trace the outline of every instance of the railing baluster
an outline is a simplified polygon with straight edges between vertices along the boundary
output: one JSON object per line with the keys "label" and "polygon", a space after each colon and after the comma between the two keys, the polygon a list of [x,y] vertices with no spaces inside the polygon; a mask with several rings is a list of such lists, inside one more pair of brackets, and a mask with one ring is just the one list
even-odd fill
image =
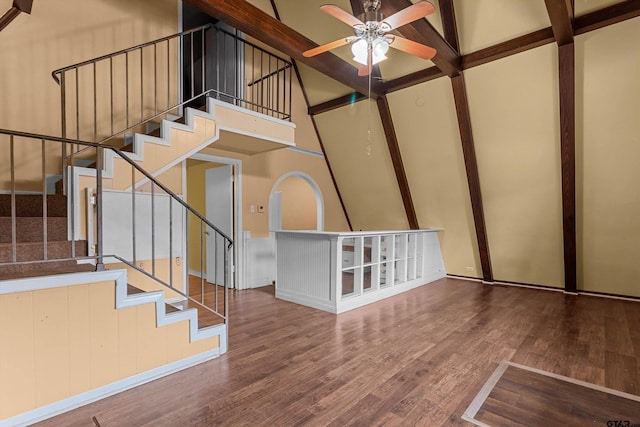
{"label": "railing baluster", "polygon": [[96,205],[96,225],[97,229],[96,236],[97,268],[98,271],[104,270],[103,233],[103,213],[102,209],[103,205],[103,193],[102,174],[104,167],[104,149],[101,147],[96,147]]}
{"label": "railing baluster", "polygon": [[[75,74],[76,78],[75,78],[76,100],[76,140],[80,140],[80,124],[79,101],[79,70],[77,66],[75,69]],[[72,148],[72,154],[74,150]]]}
{"label": "railing baluster", "polygon": [[152,275],[156,276],[155,275],[155,183],[151,180],[151,249]]}
{"label": "railing baluster", "polygon": [[170,196],[169,201],[169,283],[171,288],[173,288],[173,215],[172,202],[173,200]]}
{"label": "railing baluster", "polygon": [[115,134],[114,133],[114,95],[113,72],[113,57],[109,57],[110,65],[110,117],[111,131],[111,135]]}
{"label": "railing baluster", "polygon": [[158,81],[157,72],[157,44],[153,44],[154,52],[154,58],[153,62],[154,66],[154,114],[158,114],[157,97],[157,89],[158,91],[157,84],[157,79]]}
{"label": "railing baluster", "polygon": [[171,104],[170,97],[171,93],[170,86],[170,42],[171,41],[167,40],[167,110],[169,109]]}
{"label": "railing baluster", "polygon": [[201,92],[205,92],[207,90],[206,83],[206,71],[205,62],[206,56],[206,47],[205,49],[206,44],[205,29],[201,29],[201,66],[202,80],[201,78],[202,83]]}
{"label": "railing baluster", "polygon": [[[61,134],[62,138],[66,138],[67,129],[66,106],[66,72],[62,71],[60,74],[61,103]],[[63,183],[63,194],[66,194],[67,187],[66,178],[67,174],[66,173],[67,144],[61,144],[61,160]]]}
{"label": "railing baluster", "polygon": [[70,185],[70,193],[67,197],[71,200],[68,204],[67,214],[70,218],[71,236],[71,257],[74,258],[76,257],[76,249],[75,216],[76,196],[75,173],[75,167],[72,163],[70,166],[70,175],[69,179]]}
{"label": "railing baluster", "polygon": [[140,121],[144,123],[144,78],[143,80],[144,74],[144,65],[143,67],[144,61],[143,48],[140,48],[140,96],[141,94],[140,101]]}
{"label": "railing baluster", "polygon": [[136,207],[135,184],[135,168],[131,167],[131,182],[132,204],[132,211],[131,209],[132,215],[132,255],[133,263],[135,264],[137,259],[136,254]]}
{"label": "railing baluster", "polygon": [[12,246],[12,260],[14,263],[17,262],[17,244],[16,203],[16,199],[15,164],[14,141],[14,136],[10,135],[9,141],[10,153],[10,181],[11,215],[11,224]]}
{"label": "railing baluster", "polygon": [[204,282],[205,260],[204,255],[205,251],[205,247],[204,238],[206,232],[204,230],[204,222],[200,219],[200,264],[201,298],[201,303],[205,304],[204,303]]}
{"label": "railing baluster", "polygon": [[47,249],[48,241],[48,224],[47,195],[46,168],[46,159],[45,140],[41,138],[41,163],[42,167],[41,171],[42,177],[42,189],[43,193],[42,202],[43,238],[43,258],[45,261],[48,257]]}
{"label": "railing baluster", "polygon": [[126,123],[126,127],[129,128],[129,64],[129,59],[128,52],[129,51],[125,52],[125,109]]}
{"label": "railing baluster", "polygon": [[94,117],[94,124],[93,128],[94,133],[93,142],[97,142],[97,121],[98,123],[97,114],[97,81],[96,83],[97,77],[96,64],[94,61],[93,66],[93,91],[94,97],[93,101]]}
{"label": "railing baluster", "polygon": [[194,55],[195,45],[194,47],[193,33],[190,33],[190,70],[191,78],[190,82],[191,90],[191,96],[189,97],[193,98],[195,94],[195,76],[194,78],[195,72]]}

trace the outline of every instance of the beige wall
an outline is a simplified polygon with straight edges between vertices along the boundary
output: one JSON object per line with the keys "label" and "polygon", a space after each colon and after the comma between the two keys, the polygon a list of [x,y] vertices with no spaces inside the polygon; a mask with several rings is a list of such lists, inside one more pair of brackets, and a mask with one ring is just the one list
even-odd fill
{"label": "beige wall", "polygon": [[219,347],[218,337],[189,343],[189,322],[183,321],[156,328],[155,303],[115,310],[114,306],[115,290],[114,282],[98,282],[43,290],[0,295],[0,341],[3,345],[0,360],[0,420],[85,392],[89,390]]}
{"label": "beige wall", "polygon": [[464,162],[450,79],[442,78],[390,94],[388,98],[405,169],[420,228],[441,228],[445,230],[439,234],[446,271],[450,274],[475,277],[482,277]]}
{"label": "beige wall", "polygon": [[318,115],[316,119],[323,142],[354,230],[403,230],[408,228],[408,223],[381,122],[375,102],[363,101]]}
{"label": "beige wall", "polygon": [[281,192],[282,230],[317,230],[317,205],[314,192],[310,185],[302,179],[297,177],[288,177],[277,186],[276,191]]}
{"label": "beige wall", "polygon": [[577,215],[579,288],[585,290],[635,296],[640,296],[640,265],[638,261],[640,254],[640,195],[637,184],[640,180],[640,85],[640,52],[636,44],[640,37],[640,17],[576,37],[577,139]]}
{"label": "beige wall", "polygon": [[[178,0],[161,0],[150,2],[139,0],[128,1],[70,0],[49,0],[34,3],[31,15],[22,14],[3,31],[0,40],[0,50],[2,57],[0,64],[0,128],[57,136],[61,136],[61,101],[60,88],[51,77],[51,72],[60,68],[149,41],[177,32]],[[19,179],[17,191],[41,191],[40,142],[17,139],[16,144],[16,175]],[[91,99],[80,101],[80,137],[85,140],[93,139],[93,79],[81,71],[79,82],[83,94],[91,94]],[[60,174],[60,144],[48,143],[46,147],[47,155],[46,174]],[[107,66],[98,68],[97,92],[104,97],[98,105],[98,114],[109,103]],[[0,163],[0,189],[8,189],[8,161]],[[71,131],[66,135],[75,137],[75,102],[68,98]],[[0,136],[0,156],[8,160],[8,138]],[[139,80],[131,77],[131,94],[139,94]],[[123,118],[124,104],[115,102],[116,117]],[[140,111],[139,102],[132,95],[131,111]],[[132,55],[130,66],[139,70],[139,57]],[[75,96],[75,78],[70,77],[69,86],[72,90],[68,97]],[[0,4],[2,13],[11,6],[11,1],[3,0]],[[98,128],[98,134],[104,134],[109,126],[103,122]],[[147,83],[146,98],[152,91]],[[116,97],[120,94],[116,77]],[[161,70],[157,76],[167,79]],[[166,55],[163,50],[159,56]],[[175,69],[175,60],[171,65]]]}
{"label": "beige wall", "polygon": [[[53,70],[178,32],[178,0],[158,0],[151,2],[140,0],[116,0],[110,1],[88,0],[48,0],[33,3],[32,15],[22,14],[2,32],[0,39],[0,50],[4,59],[0,62],[0,92],[2,96],[0,103],[0,127],[53,135],[60,135],[60,96],[59,87],[50,76]],[[3,0],[3,10],[9,7],[10,2]]]}
{"label": "beige wall", "polygon": [[487,231],[492,263],[494,279],[559,287],[564,286],[561,200],[559,111],[557,65],[557,47],[554,43],[465,71],[471,117],[476,149]]}

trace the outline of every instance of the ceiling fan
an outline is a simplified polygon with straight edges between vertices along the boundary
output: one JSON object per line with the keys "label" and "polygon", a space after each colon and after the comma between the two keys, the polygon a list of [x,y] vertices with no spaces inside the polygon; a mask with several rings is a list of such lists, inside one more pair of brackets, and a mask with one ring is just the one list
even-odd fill
{"label": "ceiling fan", "polygon": [[322,11],[353,27],[355,35],[334,41],[303,52],[303,56],[311,57],[350,43],[354,61],[359,62],[358,75],[366,76],[371,74],[372,66],[385,59],[389,46],[426,60],[432,59],[436,53],[436,49],[393,34],[388,33],[392,30],[425,17],[434,12],[435,8],[431,3],[422,0],[386,18],[379,11],[381,0],[364,0],[364,13],[357,17],[350,14],[336,5],[329,4],[319,7]]}

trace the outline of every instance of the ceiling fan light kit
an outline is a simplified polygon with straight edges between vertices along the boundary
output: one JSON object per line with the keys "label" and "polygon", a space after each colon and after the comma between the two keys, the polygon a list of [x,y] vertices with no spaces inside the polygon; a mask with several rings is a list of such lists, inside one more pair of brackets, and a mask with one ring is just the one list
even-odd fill
{"label": "ceiling fan light kit", "polygon": [[358,17],[352,15],[335,5],[329,4],[321,6],[321,10],[339,20],[353,27],[355,35],[334,41],[303,52],[303,56],[311,57],[350,43],[354,61],[360,64],[358,75],[370,75],[372,66],[386,59],[389,47],[429,60],[436,54],[436,50],[432,48],[399,36],[387,34],[388,32],[422,18],[434,12],[435,9],[432,4],[426,1],[420,1],[386,18],[379,11],[381,0],[365,0],[363,4],[365,12]]}

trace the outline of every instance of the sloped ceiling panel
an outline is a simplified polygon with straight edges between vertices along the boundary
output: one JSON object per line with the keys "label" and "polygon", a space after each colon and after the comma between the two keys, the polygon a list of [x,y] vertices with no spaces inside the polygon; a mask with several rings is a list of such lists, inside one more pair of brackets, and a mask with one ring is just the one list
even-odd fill
{"label": "sloped ceiling panel", "polygon": [[458,27],[461,53],[465,54],[485,48],[529,33],[550,26],[550,22],[544,1],[516,0],[454,0],[455,10]]}
{"label": "sloped ceiling panel", "polygon": [[560,287],[564,286],[561,196],[561,181],[559,147],[559,120],[557,47],[552,44],[465,71],[479,171],[494,278],[498,280]]}
{"label": "sloped ceiling panel", "polygon": [[[299,62],[297,64],[310,106],[316,105],[354,92],[354,90]],[[357,71],[354,66],[354,75]]]}
{"label": "sloped ceiling panel", "polygon": [[468,276],[481,277],[480,263],[463,156],[450,79],[442,78],[396,92],[388,96],[401,152],[420,227],[445,228],[440,235],[441,245],[446,269],[449,274]]}
{"label": "sloped ceiling panel", "polygon": [[587,13],[595,11],[614,4],[622,2],[624,0],[574,0],[574,15],[576,16],[583,15]]}
{"label": "sloped ceiling panel", "polygon": [[[347,25],[321,11],[319,7],[327,2],[323,0],[306,0],[303,6],[299,0],[276,0],[275,4],[282,22],[320,45],[345,37],[352,35],[352,29]],[[299,71],[307,92],[307,95],[310,105],[315,105],[353,92],[353,90],[299,62]],[[321,55],[330,55],[335,54],[349,63],[353,63],[348,46]],[[347,11],[351,10],[349,0],[341,0],[331,2]],[[357,75],[357,69],[354,65],[353,73]]]}
{"label": "sloped ceiling panel", "polygon": [[354,230],[381,230],[408,229],[408,223],[376,104],[366,100],[316,116],[319,131],[330,163]]}
{"label": "sloped ceiling panel", "polygon": [[640,181],[640,93],[640,53],[637,42],[640,38],[640,17],[576,37],[577,142],[576,155],[577,195],[578,287],[584,290],[628,295],[640,297],[638,282],[640,275],[640,193],[637,186]]}

